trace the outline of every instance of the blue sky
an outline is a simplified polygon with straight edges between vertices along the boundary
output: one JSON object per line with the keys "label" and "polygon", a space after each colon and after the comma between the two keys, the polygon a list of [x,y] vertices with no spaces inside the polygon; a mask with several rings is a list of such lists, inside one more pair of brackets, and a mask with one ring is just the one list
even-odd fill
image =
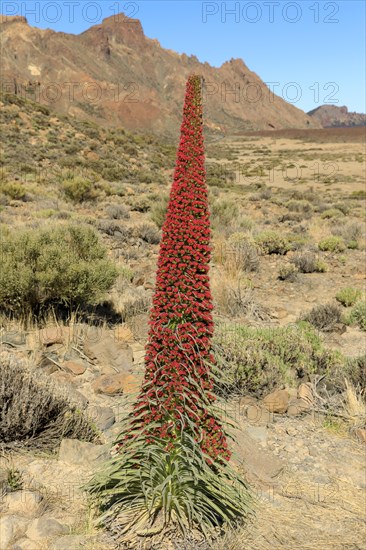
{"label": "blue sky", "polygon": [[141,20],[145,34],[151,38],[157,38],[163,47],[179,52],[197,56],[199,60],[217,66],[232,58],[242,58],[248,67],[268,83],[275,83],[274,92],[306,111],[325,103],[339,105],[347,105],[351,111],[365,112],[365,52],[366,48],[365,31],[366,17],[364,0],[313,1],[301,0],[294,2],[285,0],[239,1],[163,0],[122,1],[104,0],[11,1],[1,0],[1,13],[25,15],[31,25],[77,34],[98,23],[105,17],[122,12]]}

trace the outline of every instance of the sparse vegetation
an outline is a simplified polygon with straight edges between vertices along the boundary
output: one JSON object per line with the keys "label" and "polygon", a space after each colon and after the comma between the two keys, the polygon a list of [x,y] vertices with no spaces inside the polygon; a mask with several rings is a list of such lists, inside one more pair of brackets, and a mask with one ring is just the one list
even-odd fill
{"label": "sparse vegetation", "polygon": [[336,296],[336,300],[344,306],[346,307],[353,306],[361,296],[361,291],[355,288],[351,287],[346,287],[337,292]]}
{"label": "sparse vegetation", "polygon": [[280,266],[278,277],[280,280],[292,282],[296,281],[298,273],[298,269],[297,268],[294,264],[290,263],[286,264],[284,264]]}
{"label": "sparse vegetation", "polygon": [[130,218],[130,214],[129,210],[125,205],[119,204],[114,204],[107,206],[106,211],[106,212],[110,219],[122,220],[121,219],[125,220]]}
{"label": "sparse vegetation", "polygon": [[296,385],[297,380],[313,374],[321,374],[330,373],[344,363],[342,356],[338,353],[326,350],[323,345],[320,338],[309,324],[279,328],[255,328],[242,325],[225,323],[217,328],[214,342],[216,355],[224,374],[221,391],[227,394],[235,393],[239,394],[246,393],[262,396],[274,389],[280,387],[284,384]]}
{"label": "sparse vegetation", "polygon": [[284,255],[291,249],[290,244],[287,238],[274,231],[270,230],[266,230],[256,235],[255,241],[258,245],[264,254],[275,254]]}
{"label": "sparse vegetation", "polygon": [[160,200],[154,203],[151,209],[150,216],[152,221],[156,224],[159,229],[161,229],[164,223],[167,209],[168,202],[169,198],[168,195],[163,195]]}
{"label": "sparse vegetation", "polygon": [[339,218],[344,216],[344,213],[340,210],[336,208],[330,208],[332,209],[328,209],[323,212],[322,211],[321,218],[324,219],[330,219]]}
{"label": "sparse vegetation", "polygon": [[309,323],[319,330],[326,332],[330,332],[334,330],[342,321],[342,311],[338,305],[333,303],[326,304],[321,304],[316,306],[311,310],[307,313],[302,316],[301,320]]}
{"label": "sparse vegetation", "polygon": [[23,447],[38,447],[54,450],[59,444],[62,437],[68,437],[80,439],[87,441],[94,441],[98,439],[97,433],[93,429],[84,412],[71,402],[66,393],[57,388],[46,375],[31,370],[31,367],[23,360],[18,359],[4,351],[0,356],[0,400],[2,404],[2,414],[0,418],[0,439],[3,447],[11,447],[15,445]]}
{"label": "sparse vegetation", "polygon": [[316,254],[310,251],[305,251],[294,256],[293,261],[299,272],[304,273],[312,273],[317,272],[322,273],[327,271],[327,267],[326,263],[319,258]]}
{"label": "sparse vegetation", "polygon": [[161,237],[160,231],[157,229],[155,225],[147,223],[144,223],[137,228],[137,234],[141,239],[149,244],[159,244]]}
{"label": "sparse vegetation", "polygon": [[366,304],[365,300],[361,300],[357,302],[352,308],[349,314],[346,318],[346,321],[348,324],[357,325],[361,330],[366,331]]}
{"label": "sparse vegetation", "polygon": [[235,221],[239,214],[239,208],[237,204],[233,201],[228,199],[222,200],[217,200],[213,203],[211,207],[211,211],[212,221],[213,227],[217,229],[224,228],[230,225]]}
{"label": "sparse vegetation", "polygon": [[321,240],[318,244],[318,246],[321,251],[338,252],[343,252],[346,248],[346,246],[343,238],[342,237],[334,236],[330,236]]}

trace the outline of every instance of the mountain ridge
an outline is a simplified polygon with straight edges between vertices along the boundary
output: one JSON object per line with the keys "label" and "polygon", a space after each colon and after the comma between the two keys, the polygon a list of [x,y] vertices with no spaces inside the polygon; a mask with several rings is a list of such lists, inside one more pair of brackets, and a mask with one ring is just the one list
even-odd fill
{"label": "mountain ridge", "polygon": [[162,48],[158,40],[146,37],[140,21],[120,15],[107,18],[78,35],[31,27],[22,16],[2,17],[0,26],[3,55],[2,85],[5,91],[14,92],[47,105],[59,113],[87,119],[110,126],[122,126],[134,131],[147,131],[169,136],[176,135],[180,128],[181,107],[185,80],[190,73],[202,74],[205,81],[205,116],[206,130],[230,134],[250,130],[293,128],[320,128],[319,122],[272,93],[259,76],[248,68],[242,59],[232,59],[225,62],[218,68],[202,63],[195,57]]}
{"label": "mountain ridge", "polygon": [[326,105],[322,105],[308,112],[307,114],[320,122],[324,128],[332,127],[366,126],[366,114],[362,113],[350,112],[346,106]]}

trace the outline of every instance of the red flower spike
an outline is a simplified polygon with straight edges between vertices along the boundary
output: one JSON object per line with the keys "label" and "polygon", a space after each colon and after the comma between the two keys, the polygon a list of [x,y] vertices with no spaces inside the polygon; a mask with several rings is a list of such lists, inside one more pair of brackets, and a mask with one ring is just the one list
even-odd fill
{"label": "red flower spike", "polygon": [[[144,382],[134,409],[143,414],[147,442],[152,436],[166,439],[166,448],[170,449],[182,426],[200,443],[202,450],[207,453],[212,461],[231,458],[227,443],[220,421],[207,410],[205,402],[212,404],[216,398],[211,392],[213,383],[208,364],[214,361],[210,343],[213,332],[212,301],[208,272],[211,254],[210,239],[211,235],[208,204],[208,191],[205,181],[201,77],[193,75],[187,81],[180,141],[166,218],[163,228],[157,270],[156,285],[150,317],[150,327],[145,359],[146,369]],[[155,399],[153,408],[148,404],[151,398]],[[197,391],[197,387],[201,388],[201,397]]]}

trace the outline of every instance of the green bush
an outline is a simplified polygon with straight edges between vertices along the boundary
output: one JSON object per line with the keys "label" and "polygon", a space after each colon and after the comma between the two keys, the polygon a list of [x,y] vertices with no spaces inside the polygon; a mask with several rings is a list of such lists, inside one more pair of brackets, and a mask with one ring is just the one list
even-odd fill
{"label": "green bush", "polygon": [[29,230],[13,234],[4,234],[1,242],[2,266],[0,273],[0,307],[15,312],[31,312],[38,313],[49,306],[62,304],[71,307],[98,303],[113,284],[117,276],[117,270],[113,263],[107,259],[107,251],[101,244],[95,231],[91,227],[70,225],[38,230]]}
{"label": "green bush", "polygon": [[359,300],[353,307],[349,315],[346,320],[348,324],[353,324],[358,326],[361,330],[366,331],[366,302],[363,300]]}
{"label": "green bush", "polygon": [[293,282],[297,279],[298,271],[298,270],[294,264],[290,263],[291,264],[284,264],[280,266],[279,271],[278,278],[281,280],[286,281]]}
{"label": "green bush", "polygon": [[164,223],[166,215],[169,197],[168,195],[164,195],[151,207],[150,216],[151,220],[157,225],[160,230]]}
{"label": "green bush", "polygon": [[223,200],[217,200],[212,204],[211,209],[212,223],[214,227],[218,229],[222,227],[226,227],[230,225],[238,218],[239,214],[239,209],[238,205],[234,201],[227,199]]}
{"label": "green bush", "polygon": [[84,179],[84,178],[77,176],[75,178],[63,181],[63,189],[67,197],[73,201],[79,203],[89,200],[95,200],[99,194],[94,181]]}
{"label": "green bush", "polygon": [[266,230],[256,235],[255,240],[258,245],[262,251],[266,254],[278,254],[283,255],[287,253],[290,249],[290,244],[287,238],[274,231],[270,230]]}
{"label": "green bush", "polygon": [[8,182],[6,183],[2,183],[0,187],[0,190],[3,194],[11,199],[16,200],[25,200],[26,196],[26,191],[23,185],[19,183],[13,182]]}
{"label": "green bush", "polygon": [[321,240],[318,244],[319,249],[322,251],[339,252],[343,252],[346,248],[346,246],[343,238],[338,236],[330,236]]}
{"label": "green bush", "polygon": [[326,209],[321,215],[321,218],[324,219],[332,219],[337,218],[345,216],[344,215],[342,211],[336,208]]}
{"label": "green bush", "polygon": [[336,295],[336,300],[346,307],[352,306],[360,299],[361,295],[361,291],[352,287],[346,287],[339,291]]}
{"label": "green bush", "polygon": [[298,380],[312,374],[325,374],[342,366],[344,362],[342,356],[337,352],[325,349],[320,338],[312,326],[306,323],[302,323],[293,326],[273,328],[257,328],[231,323],[219,325],[216,330],[214,340],[214,346],[215,354],[218,364],[223,370],[223,383],[220,388],[225,394],[242,393],[249,393],[261,396],[284,384],[297,386]]}

